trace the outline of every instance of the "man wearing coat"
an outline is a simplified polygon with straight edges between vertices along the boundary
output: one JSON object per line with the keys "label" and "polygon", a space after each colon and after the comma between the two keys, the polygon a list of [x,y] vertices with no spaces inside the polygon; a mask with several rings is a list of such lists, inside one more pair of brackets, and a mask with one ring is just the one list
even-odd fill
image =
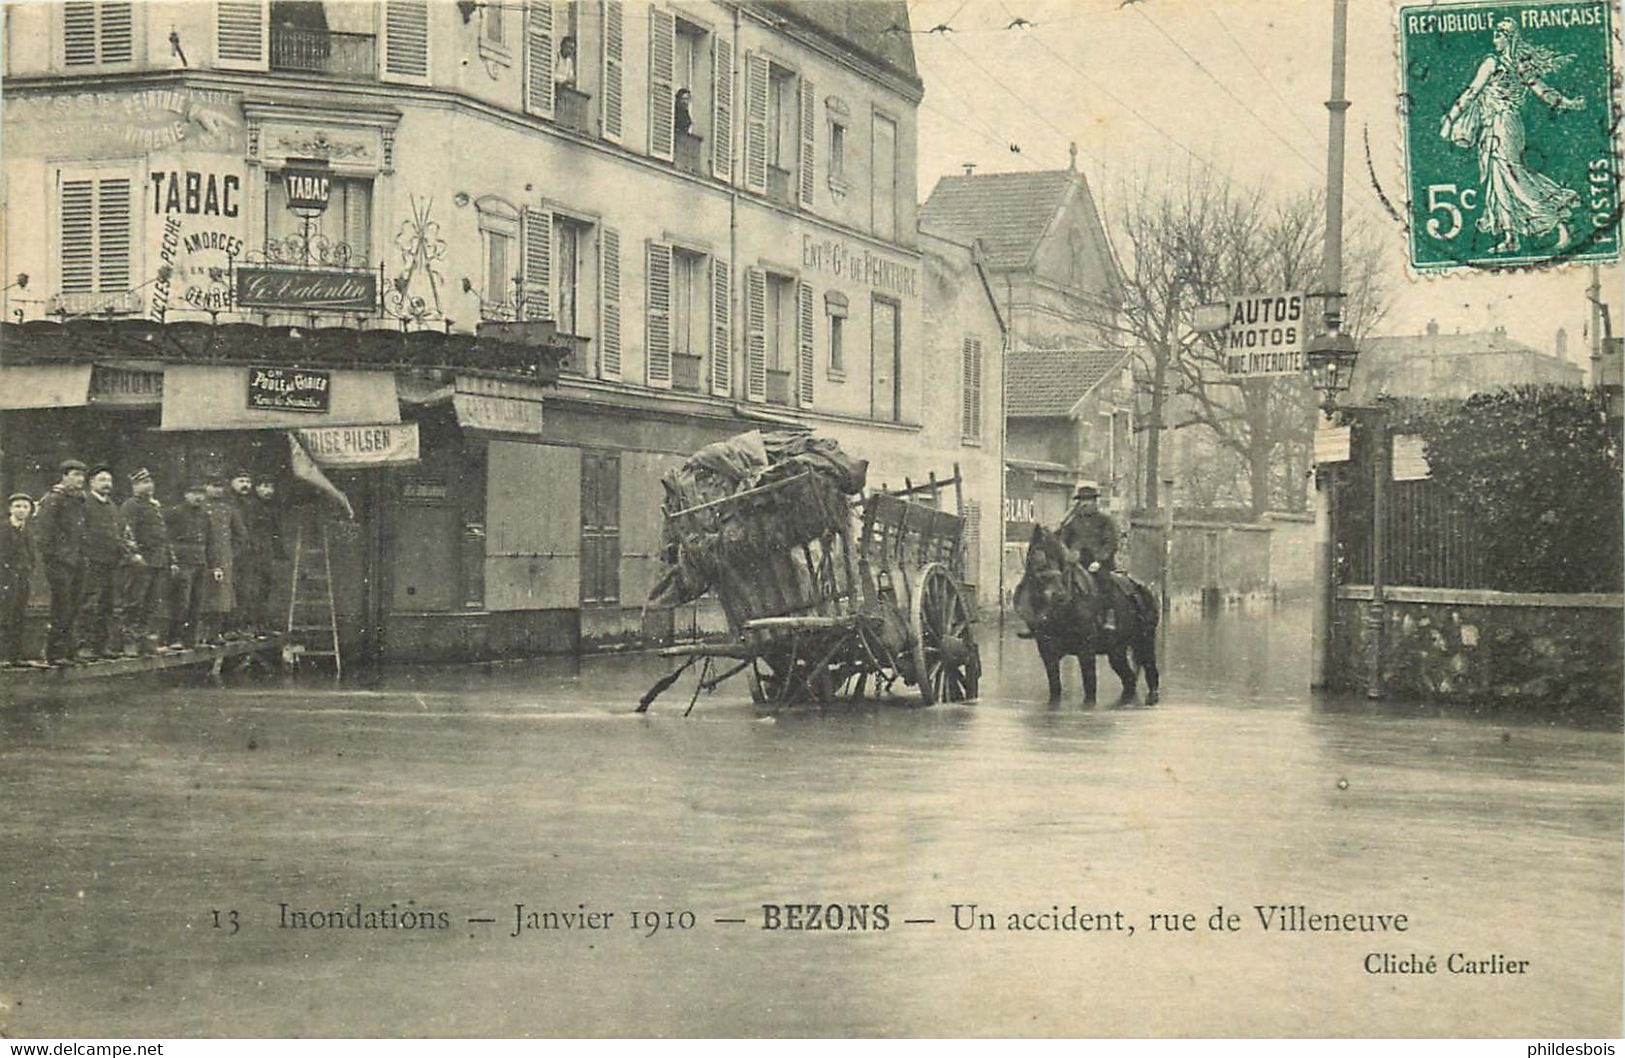
{"label": "man wearing coat", "polygon": [[76,459],[67,459],[60,464],[60,479],[40,501],[34,525],[36,549],[43,562],[50,590],[50,616],[44,660],[53,665],[72,665],[75,645],[75,623],[83,591],[85,571],[85,500],[86,464]]}
{"label": "man wearing coat", "polygon": [[24,642],[25,621],[35,554],[33,543],[27,525],[36,505],[26,493],[15,493],[8,498],[7,519],[0,527],[0,668],[25,667]]}
{"label": "man wearing coat", "polygon": [[203,484],[190,484],[185,488],[183,502],[170,508],[165,519],[176,568],[171,595],[170,648],[176,649],[197,647],[201,633],[201,615],[206,587],[213,580],[224,577],[212,541],[209,514],[205,508],[206,494]]}
{"label": "man wearing coat", "polygon": [[202,609],[204,629],[201,639],[212,643],[241,638],[241,634],[231,623],[236,607],[236,591],[239,572],[239,558],[246,548],[247,530],[238,507],[228,496],[226,487],[217,480],[207,485],[205,511],[208,517],[211,554],[211,574],[205,585]]}
{"label": "man wearing coat", "polygon": [[125,654],[153,654],[161,636],[166,582],[178,574],[162,509],[154,497],[155,482],[149,470],[143,466],[130,476],[132,494],[120,508],[121,519],[135,546],[137,558],[126,570],[121,596],[120,617],[125,637]]}
{"label": "man wearing coat", "polygon": [[1102,616],[1101,626],[1107,630],[1116,630],[1115,602],[1117,593],[1109,575],[1115,570],[1119,534],[1115,521],[1099,508],[1099,487],[1094,481],[1079,481],[1074,494],[1074,505],[1062,521],[1060,531],[1063,543],[1077,554],[1079,562],[1105,591],[1107,603]]}
{"label": "man wearing coat", "polygon": [[103,464],[92,469],[89,478],[89,492],[84,502],[85,518],[84,554],[85,560],[84,584],[77,624],[79,635],[79,657],[84,660],[118,657],[113,641],[118,631],[114,617],[124,565],[142,561],[124,523],[119,506],[112,501],[113,471]]}

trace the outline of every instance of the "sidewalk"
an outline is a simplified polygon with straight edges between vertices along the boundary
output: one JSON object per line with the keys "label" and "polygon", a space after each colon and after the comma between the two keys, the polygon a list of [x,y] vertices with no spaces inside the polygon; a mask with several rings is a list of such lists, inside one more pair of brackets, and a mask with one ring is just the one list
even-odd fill
{"label": "sidewalk", "polygon": [[0,670],[0,699],[9,691],[45,687],[50,685],[148,673],[209,664],[216,673],[228,658],[264,653],[273,654],[275,663],[280,666],[282,649],[288,637],[282,633],[254,639],[234,641],[168,653],[90,661],[64,667],[49,667]]}

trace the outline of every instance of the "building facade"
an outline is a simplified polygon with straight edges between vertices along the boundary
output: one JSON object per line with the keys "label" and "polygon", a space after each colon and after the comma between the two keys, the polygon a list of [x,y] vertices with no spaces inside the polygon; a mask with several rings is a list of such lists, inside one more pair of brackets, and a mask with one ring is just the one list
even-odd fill
{"label": "building facade", "polygon": [[998,445],[966,442],[960,427],[963,350],[926,342],[927,265],[915,224],[915,111],[922,96],[901,3],[675,3],[181,2],[8,5],[5,111],[6,274],[29,273],[27,288],[7,290],[7,311],[26,319],[86,316],[458,334],[505,323],[542,329],[571,354],[544,403],[505,384],[396,373],[400,409],[420,424],[421,459],[378,474],[373,616],[383,657],[473,656],[559,650],[715,628],[715,611],[645,612],[658,561],[662,474],[701,445],[748,429],[815,428],[871,462],[871,482],[900,482],[962,463],[997,488]]}
{"label": "building facade", "polygon": [[1468,333],[1441,333],[1437,321],[1429,321],[1424,334],[1371,337],[1363,340],[1351,398],[1366,403],[1380,395],[1415,397],[1463,399],[1475,393],[1523,384],[1583,385],[1585,370],[1565,357],[1565,335],[1558,332],[1555,355],[1510,338],[1504,328]]}

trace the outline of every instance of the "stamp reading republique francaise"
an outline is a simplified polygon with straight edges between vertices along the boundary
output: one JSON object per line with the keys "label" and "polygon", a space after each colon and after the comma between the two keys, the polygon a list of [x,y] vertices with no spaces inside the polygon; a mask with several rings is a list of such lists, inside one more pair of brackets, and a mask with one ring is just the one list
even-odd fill
{"label": "stamp reading republique francaise", "polygon": [[1428,272],[1620,258],[1618,156],[1609,3],[1529,2],[1412,5],[1399,8],[1399,40],[1408,188],[1411,202],[1410,264],[1417,271]]}

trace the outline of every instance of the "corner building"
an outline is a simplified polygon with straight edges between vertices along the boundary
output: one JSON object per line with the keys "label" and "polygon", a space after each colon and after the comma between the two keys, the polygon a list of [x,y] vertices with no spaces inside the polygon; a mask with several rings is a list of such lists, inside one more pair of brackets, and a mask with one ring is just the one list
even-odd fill
{"label": "corner building", "polygon": [[[965,334],[927,333],[927,268],[916,227],[916,109],[922,97],[904,3],[673,3],[179,2],[8,4],[5,115],[6,273],[33,277],[4,307],[25,319],[93,317],[459,333],[505,322],[549,325],[573,350],[545,400],[518,400],[501,379],[468,386],[396,372],[400,414],[421,424],[419,461],[377,471],[371,613],[381,657],[423,659],[569,651],[720,629],[721,613],[705,603],[673,612],[642,610],[658,568],[661,475],[701,445],[751,428],[811,427],[871,461],[870,482],[898,485],[962,465],[972,503],[999,503],[999,393],[983,393],[982,356],[1002,355],[1002,327],[990,305],[950,314]],[[314,171],[327,179],[324,211],[290,209],[291,176]],[[329,278],[268,293],[256,268],[292,263]],[[376,274],[376,311],[342,302],[345,273]],[[997,550],[969,567],[997,569]]]}

